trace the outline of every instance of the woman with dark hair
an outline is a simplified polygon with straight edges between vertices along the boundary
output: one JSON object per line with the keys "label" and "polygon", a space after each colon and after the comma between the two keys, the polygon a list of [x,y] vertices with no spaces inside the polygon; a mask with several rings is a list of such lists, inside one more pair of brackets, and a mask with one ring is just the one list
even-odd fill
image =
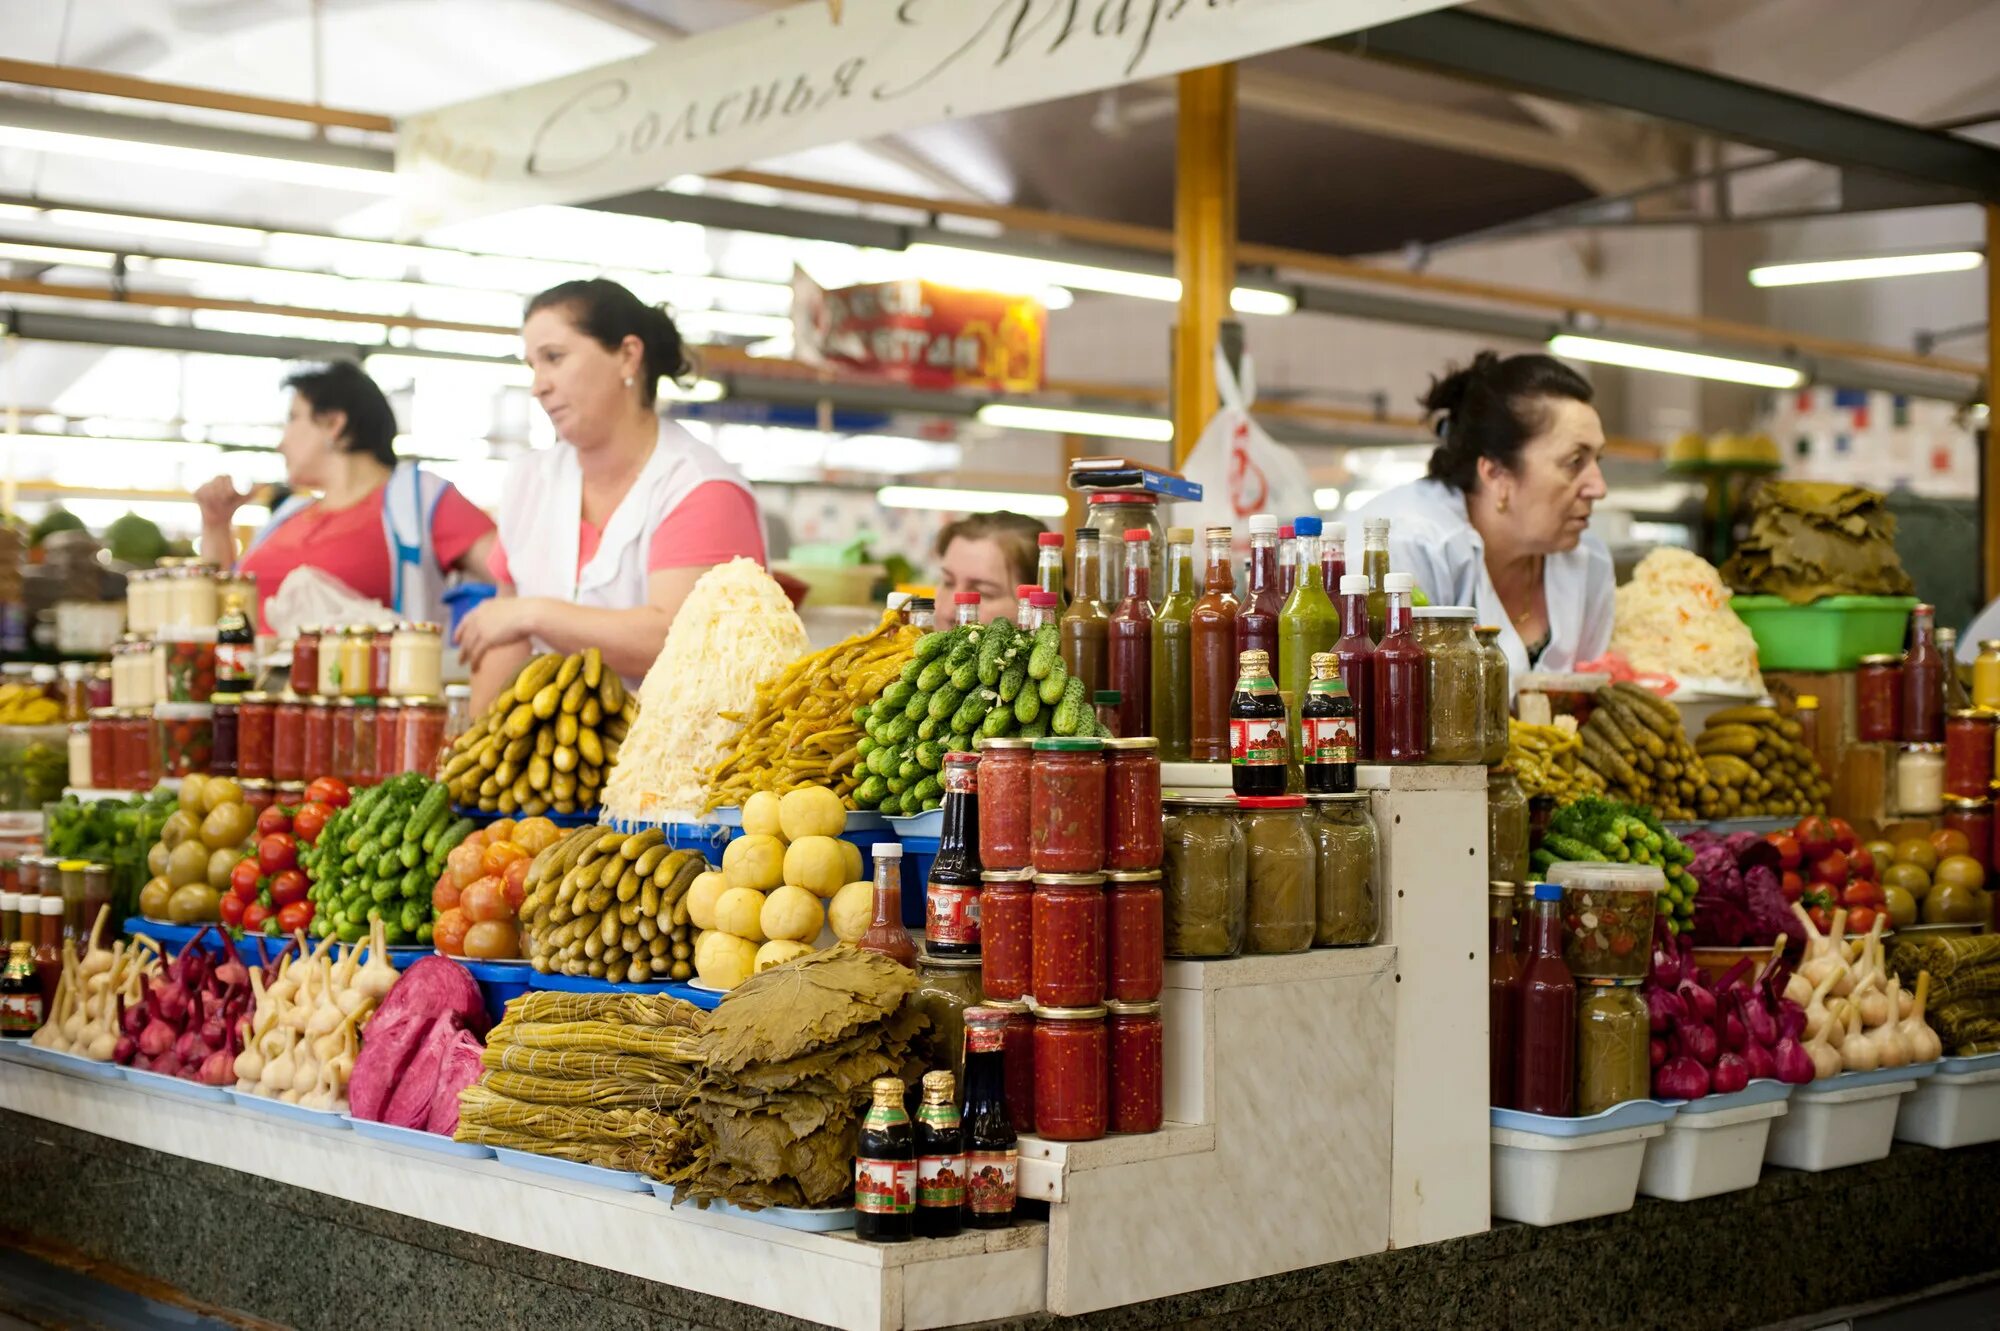
{"label": "woman with dark hair", "polygon": [[444,622],[443,586],[446,573],[461,569],[481,576],[494,542],[495,523],[446,481],[395,456],[396,423],[388,398],[364,371],[350,362],[335,362],[293,373],[284,384],[293,393],[279,452],[285,461],[290,495],[275,506],[269,521],[238,560],[231,524],[236,511],[248,499],[227,476],[217,477],[195,492],[204,519],[201,551],[204,561],[257,576],[259,630],[271,633],[263,605],[295,570],[309,566],[331,575],[359,595],[376,600],[406,620]]}
{"label": "woman with dark hair", "polygon": [[966,516],[946,525],[936,538],[935,549],[940,562],[939,603],[949,608],[953,594],[971,591],[981,595],[980,620],[1013,619],[1017,613],[1016,587],[1035,582],[1040,538],[1047,529],[1034,518],[1004,510]]}
{"label": "woman with dark hair", "polygon": [[1423,401],[1439,438],[1425,479],[1385,492],[1363,508],[1360,518],[1389,518],[1391,566],[1410,573],[1434,604],[1474,606],[1480,623],[1497,624],[1515,678],[1531,669],[1562,671],[1601,655],[1610,644],[1616,583],[1609,552],[1587,529],[1594,504],[1607,493],[1600,463],[1606,439],[1588,381],[1553,357],[1532,353],[1507,358],[1483,351],[1468,365],[1434,381]]}
{"label": "woman with dark hair", "polygon": [[747,482],[719,453],[656,411],[660,379],[683,380],[693,371],[672,318],[612,280],[594,279],[562,283],[529,301],[523,328],[525,361],[533,373],[532,392],[560,436],[559,444],[516,460],[504,489],[492,573],[501,593],[466,616],[457,639],[473,669],[474,708],[499,693],[533,651],[599,648],[610,667],[636,682],[655,661],[678,608],[704,571],[739,556],[765,562],[765,544],[759,507]]}

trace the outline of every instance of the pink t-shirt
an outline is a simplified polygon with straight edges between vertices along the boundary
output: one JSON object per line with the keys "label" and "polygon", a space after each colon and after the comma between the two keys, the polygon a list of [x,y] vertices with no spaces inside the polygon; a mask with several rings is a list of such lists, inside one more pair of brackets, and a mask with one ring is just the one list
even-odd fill
{"label": "pink t-shirt", "polygon": [[[698,486],[658,525],[649,543],[646,567],[649,573],[678,568],[711,567],[741,556],[763,563],[767,560],[761,522],[754,498],[742,487],[723,481],[711,481]],[[578,573],[589,564],[601,545],[602,531],[579,518]],[[488,565],[495,582],[510,586],[513,581],[504,548],[496,542]]]}
{"label": "pink t-shirt", "polygon": [[[389,605],[393,596],[393,575],[384,527],[386,483],[367,498],[342,510],[329,510],[319,501],[291,516],[239,562],[241,571],[257,576],[260,631],[270,632],[264,605],[294,569],[308,564],[336,577],[359,594]],[[432,521],[432,543],[441,568],[449,569],[463,559],[480,538],[496,529],[494,521],[448,484],[439,498]]]}

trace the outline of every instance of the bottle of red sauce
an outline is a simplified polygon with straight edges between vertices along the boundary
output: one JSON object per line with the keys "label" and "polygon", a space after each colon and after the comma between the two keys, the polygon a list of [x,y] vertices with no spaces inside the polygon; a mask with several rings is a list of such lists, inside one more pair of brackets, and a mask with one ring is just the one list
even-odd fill
{"label": "bottle of red sauce", "polygon": [[1911,641],[1902,667],[1903,709],[1903,741],[1913,743],[1933,743],[1942,741],[1944,728],[1946,659],[1937,644],[1934,606],[1920,603],[1912,612]]}
{"label": "bottle of red sauce", "polygon": [[1528,920],[1528,950],[1520,977],[1515,1062],[1514,1109],[1549,1116],[1568,1117],[1574,1112],[1577,997],[1575,983],[1563,958],[1563,923],[1561,913],[1561,888],[1556,884],[1536,883],[1533,890],[1533,903]]}
{"label": "bottle of red sauce", "polygon": [[1511,883],[1494,882],[1489,885],[1489,1058],[1491,1106],[1513,1108],[1517,1037],[1516,1029],[1521,961],[1514,948],[1513,905],[1516,889]]}
{"label": "bottle of red sauce", "polygon": [[1366,573],[1343,574],[1338,585],[1336,602],[1341,618],[1341,635],[1331,649],[1339,665],[1341,677],[1354,703],[1359,732],[1361,761],[1374,761],[1377,756],[1374,748],[1373,685],[1373,657],[1375,649],[1369,628],[1367,603],[1370,584]]}
{"label": "bottle of red sauce", "polygon": [[1274,514],[1255,514],[1249,520],[1250,548],[1246,594],[1239,608],[1236,624],[1236,653],[1238,660],[1245,651],[1264,651],[1274,662],[1278,657],[1278,619],[1282,606],[1278,584],[1278,525]]}
{"label": "bottle of red sauce", "polygon": [[1373,757],[1384,763],[1420,763],[1425,759],[1427,744],[1427,704],[1426,653],[1412,632],[1411,599],[1414,583],[1412,575],[1392,573],[1385,577],[1386,607],[1384,634],[1373,654]]}

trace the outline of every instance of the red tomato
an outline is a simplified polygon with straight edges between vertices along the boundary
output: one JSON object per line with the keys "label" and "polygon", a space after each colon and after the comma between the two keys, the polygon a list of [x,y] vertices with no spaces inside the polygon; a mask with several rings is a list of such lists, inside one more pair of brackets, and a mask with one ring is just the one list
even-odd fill
{"label": "red tomato", "polygon": [[1847,853],[1852,876],[1857,879],[1874,881],[1877,877],[1877,866],[1871,852],[1865,847],[1858,846]]}
{"label": "red tomato", "polygon": [[1812,881],[1837,888],[1845,885],[1851,877],[1851,867],[1847,855],[1836,849],[1830,849],[1813,859],[1809,867],[1808,875]]}
{"label": "red tomato", "polygon": [[350,803],[351,794],[347,783],[333,777],[320,777],[312,782],[306,792],[306,800],[321,803],[335,809],[344,808]]}
{"label": "red tomato", "polygon": [[222,896],[219,906],[220,921],[226,926],[237,927],[242,923],[248,902],[231,892]]}
{"label": "red tomato", "polygon": [[1764,839],[1775,848],[1779,854],[1782,870],[1796,870],[1802,862],[1802,851],[1797,839],[1786,833],[1770,833]]}
{"label": "red tomato", "polygon": [[1847,933],[1854,934],[1866,933],[1871,929],[1878,915],[1877,908],[1867,905],[1853,907],[1844,926]]}
{"label": "red tomato", "polygon": [[437,951],[446,955],[463,955],[465,935],[471,923],[460,909],[454,908],[443,912],[434,920],[433,941]]}
{"label": "red tomato", "polygon": [[257,859],[252,856],[238,862],[231,871],[229,895],[237,897],[246,902],[253,901],[257,897],[262,875]]}
{"label": "red tomato", "polygon": [[1834,817],[1829,820],[1833,840],[1836,847],[1843,852],[1851,854],[1856,848],[1858,842],[1854,827],[1844,819]]}
{"label": "red tomato", "polygon": [[255,829],[257,836],[262,836],[277,833],[290,833],[292,829],[292,816],[283,806],[272,805],[261,812],[256,822]]}
{"label": "red tomato", "polygon": [[[1886,903],[1885,891],[1874,882],[1857,878],[1847,886],[1841,901],[1850,908],[1872,908],[1879,911]],[[1866,932],[1866,924],[1857,927],[1849,924],[1855,932]]]}
{"label": "red tomato", "polygon": [[1785,898],[1789,902],[1799,901],[1804,888],[1803,880],[1799,873],[1791,869],[1786,869],[1781,876],[1781,889]]}
{"label": "red tomato", "polygon": [[469,921],[474,923],[505,919],[511,915],[502,879],[489,875],[479,879],[464,889],[460,905]]}
{"label": "red tomato", "polygon": [[242,926],[247,933],[257,933],[262,931],[266,920],[272,918],[272,911],[260,902],[253,902],[245,907],[242,919]]}
{"label": "red tomato", "polygon": [[527,878],[533,862],[531,858],[521,858],[508,864],[502,874],[504,894],[511,912],[518,913],[525,896]]}
{"label": "red tomato", "polygon": [[1830,820],[1814,814],[1802,820],[1798,825],[1795,834],[1806,860],[1816,860],[1830,850],[1836,849],[1834,831]]}
{"label": "red tomato", "polygon": [[330,805],[310,800],[300,808],[293,820],[293,831],[299,842],[309,846],[316,845],[317,840],[325,825],[332,817],[335,811]]}
{"label": "red tomato", "polygon": [[257,861],[263,873],[272,875],[297,867],[296,840],[290,833],[280,832],[263,836],[258,843]]}
{"label": "red tomato", "polygon": [[1815,928],[1823,934],[1830,930],[1831,920],[1828,911],[1824,906],[1814,905],[1809,909],[1808,914]]}
{"label": "red tomato", "polygon": [[308,901],[299,900],[284,906],[278,911],[277,918],[281,931],[287,935],[306,929],[310,924],[314,915],[314,904]]}
{"label": "red tomato", "polygon": [[[270,891],[273,904],[282,910],[295,903],[306,900],[309,885],[305,874],[296,867],[278,872],[271,878]],[[291,932],[290,926],[285,926],[285,932]]]}
{"label": "red tomato", "polygon": [[519,956],[518,932],[513,919],[500,919],[475,922],[466,931],[463,942],[465,956],[474,959],[503,959]]}
{"label": "red tomato", "polygon": [[488,875],[499,875],[514,861],[531,858],[525,850],[513,842],[502,839],[490,842],[482,856],[482,871]]}
{"label": "red tomato", "polygon": [[457,907],[461,900],[462,890],[454,873],[448,867],[440,876],[434,887],[432,899],[435,915]]}

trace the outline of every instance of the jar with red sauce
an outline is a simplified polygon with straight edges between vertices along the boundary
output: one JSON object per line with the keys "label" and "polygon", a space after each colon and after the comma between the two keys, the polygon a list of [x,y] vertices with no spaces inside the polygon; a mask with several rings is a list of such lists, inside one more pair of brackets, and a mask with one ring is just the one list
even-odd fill
{"label": "jar with red sauce", "polygon": [[1969,709],[1950,712],[1944,726],[1946,795],[1963,799],[1983,799],[1990,794],[1994,775],[1996,718],[1991,714]]}
{"label": "jar with red sauce", "polygon": [[137,791],[148,791],[157,783],[159,770],[157,743],[150,708],[125,709],[119,720],[114,770],[122,776],[121,788]]}
{"label": "jar with red sauce", "polygon": [[304,747],[305,699],[290,693],[279,696],[274,702],[271,775],[278,782],[302,781],[306,779]]}
{"label": "jar with red sauce", "polygon": [[390,695],[391,671],[395,625],[382,625],[374,628],[370,642],[368,695],[377,698],[385,698]]}
{"label": "jar with red sauce", "polygon": [[1152,737],[1127,737],[1105,740],[1107,805],[1105,868],[1114,871],[1151,870],[1160,868],[1162,856],[1162,828],[1161,765],[1158,740]]}
{"label": "jar with red sauce", "polygon": [[259,692],[241,694],[239,711],[237,758],[238,774],[243,780],[273,780],[274,738],[276,700],[271,694]]}
{"label": "jar with red sauce", "polygon": [[1942,830],[1962,832],[1970,843],[1969,854],[1991,873],[1993,866],[1993,848],[1995,828],[1994,802],[1989,799],[1948,796],[1944,801],[1944,810],[1941,816]]}
{"label": "jar with red sauce", "polygon": [[1094,1140],[1105,1135],[1109,1125],[1109,1064],[1107,1010],[1104,1006],[1054,1007],[1035,1004],[1035,1118],[1037,1135],[1052,1141]]}
{"label": "jar with red sauce", "polygon": [[1105,896],[1102,874],[1044,875],[1037,875],[1033,887],[1031,992],[1038,1007],[1085,1007],[1102,1003],[1106,987]]}
{"label": "jar with red sauce", "polygon": [[979,781],[980,861],[983,869],[1000,871],[1026,869],[1033,864],[1030,828],[1030,774],[1033,760],[1032,741],[1018,738],[988,738],[979,740]]}
{"label": "jar with red sauce", "polygon": [[238,775],[238,764],[240,717],[240,703],[235,695],[223,694],[213,705],[211,758],[209,771],[211,776],[234,778]]}
{"label": "jar with red sauce", "polygon": [[1148,1133],[1160,1130],[1164,1119],[1163,1105],[1164,1093],[1163,1025],[1160,1002],[1124,1002],[1108,1000],[1109,1130],[1115,1133]]}
{"label": "jar with red sauce", "polygon": [[289,680],[291,690],[303,696],[310,696],[316,691],[319,676],[320,638],[321,630],[315,626],[301,626],[297,631],[293,644]]}
{"label": "jar with red sauce", "polygon": [[125,788],[121,780],[117,755],[118,715],[114,708],[97,708],[90,711],[90,745],[92,777],[94,788],[108,790]]}
{"label": "jar with red sauce", "polygon": [[1902,722],[1902,657],[1896,654],[1862,656],[1856,672],[1857,739],[1862,742],[1879,743],[1895,742],[1901,738]]}
{"label": "jar with red sauce", "polygon": [[378,784],[376,744],[377,738],[377,703],[371,696],[353,699],[353,711],[341,713],[350,721],[352,733],[352,775],[350,785]]}
{"label": "jar with red sauce", "polygon": [[356,764],[355,725],[356,702],[353,698],[341,697],[334,700],[332,711],[331,736],[331,767],[327,775],[334,775],[351,786],[357,782]]}
{"label": "jar with red sauce", "polygon": [[400,726],[402,706],[400,700],[386,696],[378,699],[375,712],[375,721],[373,779],[375,784],[381,784],[400,774],[401,744]]}
{"label": "jar with red sauce", "polygon": [[333,743],[335,715],[333,700],[325,696],[315,695],[307,699],[303,723],[303,769],[308,780],[335,773]]}
{"label": "jar with red sauce", "polygon": [[1035,740],[1030,783],[1033,866],[1038,874],[1080,874],[1100,872],[1105,860],[1106,774],[1102,742],[1093,738],[1053,737]]}
{"label": "jar with red sauce", "polygon": [[308,784],[304,782],[275,783],[276,801],[278,805],[296,810],[306,802]]}
{"label": "jar with red sauce", "polygon": [[1003,1050],[1004,1095],[1010,1119],[1017,1133],[1032,1133],[1036,1127],[1035,1104],[1035,1051],[1034,1040],[1035,1020],[1029,1005],[1025,1000],[986,1001],[983,1006],[1006,1013]]}
{"label": "jar with red sauce", "polygon": [[1109,999],[1132,1004],[1158,999],[1164,979],[1164,901],[1159,870],[1115,872],[1109,875],[1105,893],[1106,938],[1107,942],[1106,992]]}
{"label": "jar with red sauce", "polygon": [[168,779],[179,779],[192,774],[208,775],[212,753],[212,707],[205,704],[183,704],[161,703],[154,710],[155,725],[158,732],[160,761],[159,775]]}
{"label": "jar with red sauce", "polygon": [[1033,875],[1031,870],[983,870],[980,902],[982,991],[984,1001],[1020,999],[1031,990],[1033,957]]}
{"label": "jar with red sauce", "polygon": [[398,710],[400,717],[397,733],[396,771],[419,772],[429,777],[434,775],[445,743],[446,707],[441,697],[418,696],[405,699]]}
{"label": "jar with red sauce", "polygon": [[274,782],[265,780],[242,781],[243,803],[254,814],[260,814],[277,803],[277,788]]}

